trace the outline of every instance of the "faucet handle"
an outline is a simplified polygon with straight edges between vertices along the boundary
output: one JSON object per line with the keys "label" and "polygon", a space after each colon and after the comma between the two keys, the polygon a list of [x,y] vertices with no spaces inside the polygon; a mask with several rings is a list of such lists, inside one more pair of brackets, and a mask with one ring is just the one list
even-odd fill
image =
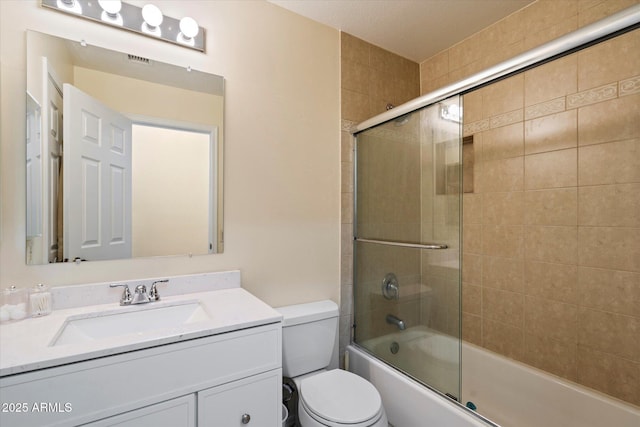
{"label": "faucet handle", "polygon": [[168,278],[163,280],[159,280],[152,283],[151,288],[149,292],[149,300],[152,301],[158,301],[160,300],[160,296],[157,289],[157,284],[160,283],[167,283],[169,282]]}
{"label": "faucet handle", "polygon": [[132,302],[132,297],[131,293],[127,284],[110,284],[111,289],[112,288],[117,287],[122,287],[124,288],[120,301],[120,305],[128,305]]}

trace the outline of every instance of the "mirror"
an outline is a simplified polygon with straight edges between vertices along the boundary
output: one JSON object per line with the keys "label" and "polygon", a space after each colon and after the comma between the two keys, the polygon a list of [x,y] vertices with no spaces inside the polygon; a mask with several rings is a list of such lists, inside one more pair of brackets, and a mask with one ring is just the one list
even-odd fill
{"label": "mirror", "polygon": [[26,264],[90,261],[138,257],[219,253],[223,251],[222,184],[224,81],[223,77],[27,30],[26,231]]}

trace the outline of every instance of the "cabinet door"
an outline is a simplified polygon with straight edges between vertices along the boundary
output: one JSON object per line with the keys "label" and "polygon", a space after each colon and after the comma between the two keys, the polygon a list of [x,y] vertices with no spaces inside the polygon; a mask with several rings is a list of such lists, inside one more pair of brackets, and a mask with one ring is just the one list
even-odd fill
{"label": "cabinet door", "polygon": [[268,372],[198,392],[198,427],[276,427],[281,425],[281,385],[282,377],[281,369]]}
{"label": "cabinet door", "polygon": [[196,427],[195,418],[196,418],[195,409],[195,394],[185,396],[125,413],[85,425],[91,427],[107,427],[111,426],[126,427]]}

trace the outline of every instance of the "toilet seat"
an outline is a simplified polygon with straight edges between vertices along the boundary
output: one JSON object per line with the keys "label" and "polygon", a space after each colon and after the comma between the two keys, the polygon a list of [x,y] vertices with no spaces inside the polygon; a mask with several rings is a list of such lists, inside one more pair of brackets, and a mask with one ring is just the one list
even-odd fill
{"label": "toilet seat", "polygon": [[352,373],[339,369],[335,369],[303,379],[300,383],[300,405],[302,410],[321,425],[332,427],[369,427],[377,424],[384,413],[380,396],[374,386],[364,379]]}

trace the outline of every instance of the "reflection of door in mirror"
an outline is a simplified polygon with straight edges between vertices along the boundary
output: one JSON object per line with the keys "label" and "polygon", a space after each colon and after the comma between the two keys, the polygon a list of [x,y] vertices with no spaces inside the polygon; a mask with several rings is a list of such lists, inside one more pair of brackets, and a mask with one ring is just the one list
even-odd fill
{"label": "reflection of door in mirror", "polygon": [[47,257],[50,262],[62,261],[63,241],[62,237],[63,231],[61,221],[62,197],[62,163],[63,141],[63,100],[61,87],[52,66],[45,61],[43,68],[46,80],[46,86],[44,90],[44,101],[47,108],[45,150],[45,160],[48,166],[47,171],[47,195],[46,228],[45,233],[47,245]]}
{"label": "reflection of door in mirror", "polygon": [[33,251],[34,247],[38,247],[38,241],[42,241],[42,223],[43,219],[42,210],[43,206],[42,183],[42,156],[41,133],[41,124],[40,120],[41,108],[35,99],[27,92],[26,133],[26,220],[27,247],[28,251],[27,256],[28,259],[33,259],[34,255]]}
{"label": "reflection of door in mirror", "polygon": [[70,84],[64,84],[64,125],[65,139],[63,185],[65,194],[63,214],[64,244],[64,260],[98,260],[127,258],[131,256],[132,243],[131,234],[131,161],[131,120],[101,103]]}

